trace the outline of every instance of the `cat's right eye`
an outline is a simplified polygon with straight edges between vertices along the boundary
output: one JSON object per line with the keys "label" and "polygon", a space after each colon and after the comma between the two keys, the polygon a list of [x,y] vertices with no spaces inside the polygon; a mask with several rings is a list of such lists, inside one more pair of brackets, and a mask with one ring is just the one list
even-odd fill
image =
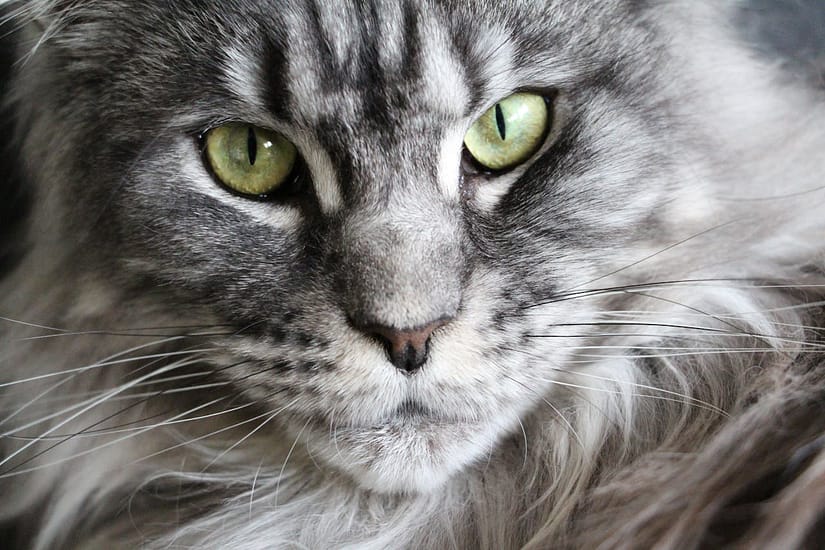
{"label": "cat's right eye", "polygon": [[216,178],[229,189],[240,194],[257,198],[266,197],[276,191],[287,183],[294,170],[298,155],[295,146],[280,134],[251,125],[233,123],[214,128],[204,135],[204,152],[206,161]]}

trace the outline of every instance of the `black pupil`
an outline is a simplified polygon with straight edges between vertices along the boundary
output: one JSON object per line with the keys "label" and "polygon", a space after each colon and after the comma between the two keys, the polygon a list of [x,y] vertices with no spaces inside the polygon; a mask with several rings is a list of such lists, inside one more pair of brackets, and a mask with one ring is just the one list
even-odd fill
{"label": "black pupil", "polygon": [[253,128],[249,126],[247,139],[248,153],[249,161],[251,166],[255,165],[257,158],[258,147],[256,134]]}
{"label": "black pupil", "polygon": [[502,140],[506,140],[506,125],[504,117],[503,111],[500,104],[497,104],[495,108],[496,121],[499,134]]}

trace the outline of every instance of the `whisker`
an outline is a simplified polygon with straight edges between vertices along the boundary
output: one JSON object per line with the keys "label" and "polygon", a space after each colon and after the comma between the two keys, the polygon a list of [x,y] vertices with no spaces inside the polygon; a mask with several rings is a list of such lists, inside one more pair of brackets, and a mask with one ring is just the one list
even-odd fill
{"label": "whisker", "polygon": [[[701,355],[705,353],[710,354],[728,352],[735,354],[742,353],[776,353],[779,351],[771,348],[757,347],[738,347],[740,348],[720,347],[667,346],[645,345],[620,345],[622,344],[610,345],[581,345],[559,346],[556,349],[599,350],[655,351],[677,351],[694,352]],[[783,349],[784,352],[791,352],[799,354],[806,353],[821,353],[821,350],[799,348],[801,349]]]}
{"label": "whisker", "polygon": [[[607,333],[603,332],[595,332],[591,334],[586,333],[578,334],[526,334],[526,338],[547,339],[597,340],[606,338],[615,339],[621,338],[636,339],[642,338],[673,341],[682,341],[694,344],[704,344],[715,348],[719,347],[719,342],[698,338],[687,334],[675,333],[659,334],[642,332],[638,333],[626,332]],[[800,346],[796,348],[789,348],[785,347],[779,348],[772,347],[768,342],[764,342],[766,347],[747,348],[756,351],[760,350],[771,353],[808,352],[812,353],[821,352],[820,348],[823,344],[787,338],[780,338],[768,336],[761,339],[771,338],[785,344]],[[759,336],[745,333],[716,334],[721,339],[733,338],[754,337]],[[625,344],[628,349],[636,348],[644,344]],[[689,346],[693,349],[705,349],[697,346]],[[563,349],[577,346],[558,346]],[[654,345],[649,342],[645,345]]]}
{"label": "whisker", "polygon": [[[227,386],[231,386],[232,382],[215,382],[210,384],[204,384],[197,386],[189,386],[182,388],[167,388],[154,392],[112,397],[106,402],[115,402],[123,400],[139,399],[145,397],[141,403],[147,402],[151,399],[166,394],[175,394]],[[179,376],[154,379],[150,381],[134,384],[131,389],[164,383],[170,381],[187,379],[199,375],[203,377],[211,376],[215,373],[221,372],[249,362],[244,360],[213,371],[206,371],[199,373],[187,374]],[[60,417],[91,402],[96,397],[92,397],[82,402],[33,421],[23,426],[19,426],[13,431],[0,434],[0,437],[12,436],[19,432],[56,417]],[[99,396],[110,390],[106,389],[88,393],[83,395]],[[160,358],[147,364],[133,372],[133,374],[159,362]],[[200,363],[200,359],[195,359],[192,364]]]}
{"label": "whisker", "polygon": [[[132,465],[145,461],[160,455],[215,436],[222,433],[226,432],[268,416],[272,414],[271,412],[266,412],[239,422],[219,429],[204,435],[199,436],[178,444],[160,450],[140,458],[131,462]],[[291,402],[277,410],[280,412],[294,405],[300,399],[296,398]]]}
{"label": "whisker", "polygon": [[34,328],[56,332],[68,332],[67,330],[49,326],[18,320],[3,316],[0,316],[0,321],[29,327]]}
{"label": "whisker", "polygon": [[[160,368],[151,373],[142,376],[132,382],[127,383],[117,388],[94,400],[79,411],[73,414],[55,425],[42,434],[44,437],[50,435],[59,429],[107,400],[107,398],[118,395],[128,390],[136,383],[151,379],[153,377],[182,367],[192,363],[174,363]],[[37,440],[26,443],[0,461],[0,466],[3,466],[20,454],[32,446]],[[0,478],[4,477],[0,474]]]}
{"label": "whisker", "polygon": [[304,431],[310,423],[310,419],[309,418],[296,436],[284,460],[280,469],[276,484],[274,499],[274,506],[277,506],[282,481],[286,467]]}
{"label": "whisker", "polygon": [[[749,316],[799,309],[799,307],[789,307],[785,308],[776,308],[754,311],[718,313],[703,312],[699,310],[678,313],[679,317],[711,318],[724,323],[729,320],[731,328],[742,330],[733,321],[747,322]],[[674,314],[670,311],[632,310],[624,309],[620,310],[605,311],[594,313],[599,318],[617,318],[638,319],[642,317],[654,318],[659,316],[670,317]],[[785,322],[771,319],[771,324],[778,327],[795,328],[805,330],[822,330],[819,326]],[[531,316],[538,318],[545,317],[556,317],[550,313],[538,313]],[[825,305],[825,301],[819,305]]]}
{"label": "whisker", "polygon": [[[23,427],[17,427],[18,430],[28,428],[56,417],[62,416],[84,406],[96,398],[92,397],[79,403],[76,403],[62,410],[53,413],[36,421],[33,421]],[[152,366],[160,362],[168,356],[160,355],[150,362],[135,370],[130,374],[135,374]],[[74,374],[63,381],[66,382],[75,378],[78,374]],[[100,395],[109,390],[103,390],[91,394],[93,395]],[[195,359],[183,366],[197,363],[200,359]],[[43,394],[56,389],[57,385],[47,390]],[[141,386],[144,384],[137,384],[132,388]],[[1,437],[7,434],[0,434]],[[138,361],[140,358],[136,358]]]}
{"label": "whisker", "polygon": [[[9,422],[29,408],[35,403],[39,403],[43,398],[70,381],[71,377],[59,381],[41,392],[32,399],[21,406],[15,408],[11,414],[0,421],[0,426],[2,426]],[[0,438],[2,438],[3,434],[0,434]]]}
{"label": "whisker", "polygon": [[[591,322],[567,323],[554,323],[547,328],[572,327],[605,326],[675,328],[734,337],[749,337],[764,340],[768,345],[770,341],[779,343],[802,344],[801,341],[782,337],[745,331],[737,333],[717,328],[665,323],[657,323],[630,321],[595,321]],[[551,334],[528,334],[524,337],[533,338],[565,338],[565,335]],[[805,346],[815,349],[825,348],[824,344],[810,342]],[[659,337],[668,338],[667,333]],[[781,352],[782,350],[778,348],[773,352]]]}
{"label": "whisker", "polygon": [[[103,449],[122,442],[140,435],[156,428],[169,425],[174,421],[187,415],[202,409],[207,408],[229,398],[225,396],[200,405],[174,416],[168,421],[155,425],[151,425],[138,431],[105,443],[90,449],[85,450],[49,463],[25,469],[19,469],[20,465],[16,466],[8,471],[0,473],[0,479],[15,477],[23,475],[51,467],[57,466],[87,455],[98,452]],[[29,459],[22,464],[31,462],[32,459]]]}
{"label": "whisker", "polygon": [[[111,336],[134,337],[154,337],[161,338],[173,336],[184,338],[192,338],[230,336],[237,336],[263,321],[252,323],[240,329],[220,332],[191,332],[179,333],[183,331],[225,328],[230,329],[235,325],[225,324],[195,325],[161,326],[143,327],[102,330],[70,331],[66,329],[52,329],[60,333],[17,338],[13,341],[29,341],[42,340],[72,336]],[[22,323],[29,326],[47,328],[27,323]],[[162,333],[158,331],[171,331],[171,334]],[[0,316],[0,320],[5,319]]]}
{"label": "whisker", "polygon": [[[166,415],[169,411],[160,412],[151,416],[128,422],[108,428],[96,429],[89,429],[92,427],[105,422],[128,411],[142,403],[135,403],[124,408],[85,428],[78,432],[62,434],[56,434],[48,436],[35,436],[11,435],[3,436],[7,439],[22,441],[41,441],[45,442],[54,441],[61,443],[73,438],[80,439],[96,437],[131,431],[141,428],[134,428],[130,429],[127,427]],[[55,446],[51,446],[31,458],[33,459],[50,451]]]}
{"label": "whisker", "polygon": [[634,393],[633,396],[638,397],[661,399],[668,401],[673,401],[700,407],[716,413],[724,417],[730,416],[725,410],[711,403],[686,394],[658,387],[631,381],[624,381],[577,371],[566,371],[562,369],[555,369],[566,374],[571,374],[575,376],[585,377],[621,385],[624,384],[637,388],[672,396],[672,398],[667,398],[659,396],[651,396],[647,394],[642,394]]}
{"label": "whisker", "polygon": [[[689,325],[670,323],[658,323],[635,321],[595,321],[591,322],[577,322],[553,323],[550,328],[567,327],[611,326],[630,327],[645,327],[668,328],[691,330],[702,332],[718,334],[732,334],[728,331],[723,329],[693,325]],[[535,335],[527,335],[532,337]]]}
{"label": "whisker", "polygon": [[[524,448],[523,453],[523,462],[522,467],[526,467],[528,462],[529,453],[528,452],[528,438],[526,430],[520,418],[516,415],[516,419],[520,427],[523,437]],[[487,466],[489,466],[492,459],[492,455],[494,447],[492,440],[488,452],[488,462]]]}
{"label": "whisker", "polygon": [[553,411],[564,424],[577,442],[581,449],[585,449],[586,448],[578,433],[570,422],[547,398],[517,379],[505,373],[501,373],[504,377],[514,382],[535,395],[549,407],[553,410]]}
{"label": "whisker", "polygon": [[249,502],[248,521],[252,521],[253,512],[254,500],[257,483],[259,476],[263,468],[264,459],[262,458],[259,463],[258,467],[252,481],[249,498]]}
{"label": "whisker", "polygon": [[[707,355],[737,355],[745,352],[736,350],[732,351],[721,350],[717,351],[680,352],[656,354],[645,354],[645,358],[660,358],[693,357]],[[627,354],[576,354],[580,357],[590,359],[615,359],[626,358]],[[587,364],[593,362],[581,359],[571,359],[570,364]],[[776,350],[761,350],[764,353],[776,353]],[[749,350],[746,353],[759,353],[760,350]]]}
{"label": "whisker", "polygon": [[121,352],[103,360],[86,366],[39,375],[28,378],[0,384],[0,388],[5,388],[29,383],[48,379],[69,374],[82,373],[106,367],[125,364],[146,359],[153,359],[187,355],[219,350],[221,348],[205,348],[185,351],[169,352],[131,357],[127,357],[122,359],[113,359],[119,357],[131,352],[169,342],[175,341],[180,339],[178,336],[167,340],[150,343]]}
{"label": "whisker", "polygon": [[[23,337],[14,339],[13,341],[24,342],[30,341],[47,340],[69,337],[86,336],[107,336],[137,338],[159,338],[171,336],[158,332],[119,332],[111,331],[96,330],[92,331],[65,332],[57,334]],[[193,338],[202,338],[226,336],[231,336],[235,334],[235,330],[230,332],[211,332],[195,333],[177,334],[173,335],[182,339]]]}
{"label": "whisker", "polygon": [[287,406],[278,409],[267,417],[266,419],[236,442],[211,460],[201,471],[204,472],[241,444],[260,430],[267,424],[279,415]]}
{"label": "whisker", "polygon": [[[671,397],[655,396],[635,392],[631,396],[692,404],[712,411],[724,416],[729,416],[724,410],[710,403],[692,396],[674,391],[628,380],[622,380],[586,373],[580,371],[553,367],[553,370],[565,375],[584,377],[607,382],[612,384],[623,385],[645,390],[652,391]],[[619,394],[624,394],[618,390],[608,390],[601,388],[582,386],[582,388],[595,391]],[[523,354],[535,359],[541,359],[527,351],[514,349],[507,347],[508,351]],[[538,379],[542,381],[557,383],[556,379]],[[568,361],[568,364],[574,364],[576,360]],[[588,361],[584,364],[593,364]],[[624,359],[628,356],[620,356]]]}
{"label": "whisker", "polygon": [[[143,428],[127,429],[121,429],[127,426],[143,422],[167,413],[159,413],[149,417],[104,429],[94,430],[85,429],[79,432],[68,434],[58,434],[50,436],[22,436],[13,431],[1,437],[16,440],[38,440],[47,441],[68,438],[87,438],[92,436],[96,437],[131,431]],[[137,399],[141,401],[122,409],[102,421],[105,421],[122,414],[134,406],[143,404],[151,399],[165,395],[170,395],[193,392],[228,386],[232,383],[216,383],[170,389],[156,392],[149,392],[112,399],[106,402],[117,402],[130,399]],[[245,405],[230,410],[234,412],[250,405]],[[185,422],[204,419],[199,417],[195,419],[186,419]],[[170,425],[181,422],[169,422]],[[235,397],[242,392],[236,392]]]}
{"label": "whisker", "polygon": [[[600,288],[558,292],[551,298],[524,306],[523,310],[546,306],[556,303],[583,298],[598,297],[630,293],[641,290],[664,290],[676,288],[721,288],[726,289],[733,288],[746,290],[751,289],[767,289],[820,290],[825,289],[825,284],[803,284],[794,282],[766,284],[754,283],[759,277],[749,278],[707,278],[672,280],[637,283]],[[513,316],[524,315],[522,310],[509,314]],[[726,283],[723,287],[720,283]],[[742,283],[735,285],[730,283]]]}
{"label": "whisker", "polygon": [[655,300],[674,305],[700,315],[704,316],[704,318],[712,318],[729,327],[736,331],[741,331],[741,328],[728,321],[723,320],[696,307],[685,304],[669,298],[657,296],[644,292],[635,292],[631,294],[645,297],[649,299]]}
{"label": "whisker", "polygon": [[[13,410],[22,412],[26,408],[35,402],[39,404],[53,404],[68,401],[75,401],[79,399],[87,399],[92,395],[98,395],[108,390],[101,389],[85,392],[81,392],[69,394],[63,394],[58,397],[53,397],[48,399],[44,399],[45,395],[51,392],[58,387],[72,380],[68,378],[59,382],[55,385],[42,392],[31,401],[22,407],[15,407],[1,410]],[[156,380],[143,383],[136,385],[135,388],[151,386],[171,382],[177,382],[194,378],[198,378],[207,377],[213,373],[209,371],[204,371],[195,373],[171,377],[160,378]],[[122,399],[127,399],[140,394],[132,394],[128,396],[113,398],[113,400]],[[0,420],[0,425],[2,425],[13,417]]]}
{"label": "whisker", "polygon": [[619,390],[612,390],[564,382],[556,379],[531,376],[535,381],[544,382],[556,385],[589,391],[614,395],[628,395],[635,398],[651,399],[657,401],[678,403],[704,410],[710,411],[725,417],[729,417],[729,414],[720,408],[692,397],[648,386],[651,390],[669,393],[680,397],[681,398],[650,395],[636,392],[628,394]]}
{"label": "whisker", "polygon": [[756,197],[727,197],[716,194],[716,198],[721,201],[740,203],[743,202],[761,202],[783,200],[813,194],[825,190],[825,186],[818,186],[818,187],[796,192],[770,196]]}

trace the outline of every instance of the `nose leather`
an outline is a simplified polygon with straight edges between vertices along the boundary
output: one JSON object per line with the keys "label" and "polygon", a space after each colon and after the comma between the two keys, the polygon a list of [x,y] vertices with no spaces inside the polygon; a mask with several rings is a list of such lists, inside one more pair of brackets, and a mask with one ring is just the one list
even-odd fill
{"label": "nose leather", "polygon": [[429,352],[431,338],[434,331],[450,322],[451,318],[441,318],[441,319],[413,329],[401,329],[380,325],[370,325],[362,328],[361,330],[383,342],[390,361],[396,368],[407,373],[412,373],[418,370],[426,363]]}

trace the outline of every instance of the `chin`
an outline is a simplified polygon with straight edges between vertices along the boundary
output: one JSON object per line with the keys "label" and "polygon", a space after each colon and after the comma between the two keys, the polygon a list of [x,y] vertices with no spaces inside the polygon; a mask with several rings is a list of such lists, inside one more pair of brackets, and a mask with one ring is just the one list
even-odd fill
{"label": "chin", "polygon": [[464,422],[446,422],[427,419],[404,418],[371,428],[349,427],[308,429],[304,435],[308,448],[312,455],[352,479],[355,484],[370,491],[387,494],[425,494],[442,487],[452,478],[474,464],[486,461],[497,442],[506,432],[505,426]]}

